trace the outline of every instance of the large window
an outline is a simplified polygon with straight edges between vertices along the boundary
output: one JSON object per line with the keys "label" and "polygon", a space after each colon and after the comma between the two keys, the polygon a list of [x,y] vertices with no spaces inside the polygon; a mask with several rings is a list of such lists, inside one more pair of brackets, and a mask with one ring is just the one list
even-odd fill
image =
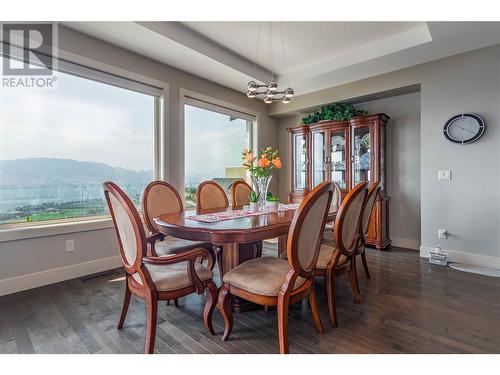
{"label": "large window", "polygon": [[203,180],[214,180],[223,186],[227,190],[233,181],[241,178],[246,179],[246,171],[242,165],[241,157],[243,148],[252,149],[252,130],[254,119],[250,116],[245,115],[192,100],[185,107],[185,203],[188,207],[196,205],[196,189]]}
{"label": "large window", "polygon": [[30,90],[6,89],[0,90],[0,227],[9,224],[54,222],[55,220],[102,216],[108,214],[103,195],[102,182],[109,180],[118,183],[138,205],[144,186],[154,178],[155,107],[158,97],[65,73],[59,72],[56,88],[43,90]]}

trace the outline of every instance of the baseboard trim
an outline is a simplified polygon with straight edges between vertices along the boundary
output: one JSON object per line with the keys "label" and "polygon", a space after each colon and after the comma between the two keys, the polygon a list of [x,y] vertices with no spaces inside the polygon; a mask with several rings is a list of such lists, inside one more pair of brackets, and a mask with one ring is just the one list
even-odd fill
{"label": "baseboard trim", "polygon": [[393,237],[391,235],[391,242],[392,240],[391,246],[399,247],[416,250],[419,250],[421,244],[419,240],[405,238]]}
{"label": "baseboard trim", "polygon": [[[448,254],[448,261],[462,263],[470,265],[500,269],[500,257],[496,257],[488,256],[465,252],[457,251],[453,250],[443,249],[443,253],[444,252]],[[428,258],[429,251],[434,249],[432,247],[420,246],[420,257]]]}
{"label": "baseboard trim", "polygon": [[1,280],[0,281],[0,296],[6,295],[55,283],[83,276],[116,268],[121,266],[121,261],[120,256],[113,256],[111,257],[98,259],[90,261],[52,269]]}

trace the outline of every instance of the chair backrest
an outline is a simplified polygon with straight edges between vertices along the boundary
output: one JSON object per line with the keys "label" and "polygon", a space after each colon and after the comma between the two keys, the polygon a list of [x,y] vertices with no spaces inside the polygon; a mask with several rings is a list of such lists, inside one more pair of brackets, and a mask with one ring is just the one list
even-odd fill
{"label": "chair backrest", "polygon": [[227,196],[224,190],[220,185],[213,181],[203,181],[199,186],[197,192],[197,210],[214,209],[223,209],[229,207]]}
{"label": "chair backrest", "polygon": [[338,185],[334,183],[334,187],[332,199],[330,207],[337,209],[340,207],[342,200],[341,191]]}
{"label": "chair backrest", "polygon": [[146,238],[144,228],[139,214],[134,204],[124,191],[112,182],[106,182],[103,184],[105,197],[111,214],[118,240],[121,258],[124,268],[129,275],[139,271],[142,264],[142,260],[146,253]]}
{"label": "chair backrest", "polygon": [[374,182],[368,191],[364,205],[362,223],[360,228],[361,230],[362,240],[364,241],[368,233],[369,228],[369,224],[374,204],[379,193],[381,188],[380,182],[376,181],[378,182]]}
{"label": "chair backrest", "polygon": [[145,189],[142,199],[142,212],[146,226],[150,232],[154,234],[158,232],[153,220],[160,215],[184,211],[183,210],[183,205],[181,197],[173,186],[163,181],[152,181]]}
{"label": "chair backrest", "polygon": [[253,189],[249,184],[244,181],[235,181],[231,186],[232,204],[233,208],[243,206],[249,204],[249,196]]}
{"label": "chair backrest", "polygon": [[324,227],[327,219],[333,193],[333,184],[327,181],[320,184],[303,199],[292,221],[287,242],[287,257],[291,268],[302,277],[308,277],[312,276],[317,260],[322,239]]}
{"label": "chair backrest", "polygon": [[334,238],[336,245],[344,255],[349,256],[355,250],[360,239],[360,229],[363,210],[367,192],[367,182],[363,181],[355,186],[345,197],[337,213],[334,229]]}

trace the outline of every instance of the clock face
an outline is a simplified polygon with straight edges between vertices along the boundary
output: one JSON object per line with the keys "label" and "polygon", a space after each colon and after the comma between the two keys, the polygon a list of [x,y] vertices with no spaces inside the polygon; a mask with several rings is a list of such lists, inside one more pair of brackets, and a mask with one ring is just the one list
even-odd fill
{"label": "clock face", "polygon": [[465,113],[454,116],[447,121],[443,129],[445,137],[452,142],[456,143],[465,144],[472,143],[481,137],[485,129],[485,124],[481,117],[475,114]]}

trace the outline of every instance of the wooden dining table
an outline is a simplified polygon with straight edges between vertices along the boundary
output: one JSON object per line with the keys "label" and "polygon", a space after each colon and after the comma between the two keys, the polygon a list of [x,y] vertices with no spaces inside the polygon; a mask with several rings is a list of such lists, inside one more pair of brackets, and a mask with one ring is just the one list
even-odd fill
{"label": "wooden dining table", "polygon": [[[249,216],[214,222],[206,222],[194,220],[191,216],[218,213],[230,213],[232,208],[219,210],[186,210],[181,212],[161,215],[154,219],[157,228],[160,233],[187,240],[209,242],[222,248],[218,255],[218,261],[220,277],[243,262],[253,259],[257,256],[259,245],[261,248],[263,240],[278,238],[278,257],[281,252],[286,251],[286,245],[287,237],[296,209],[260,213],[259,215]],[[235,299],[232,303],[234,310],[239,311],[247,309],[248,305],[247,301]],[[336,209],[331,209],[327,221],[334,221],[336,216]]]}

